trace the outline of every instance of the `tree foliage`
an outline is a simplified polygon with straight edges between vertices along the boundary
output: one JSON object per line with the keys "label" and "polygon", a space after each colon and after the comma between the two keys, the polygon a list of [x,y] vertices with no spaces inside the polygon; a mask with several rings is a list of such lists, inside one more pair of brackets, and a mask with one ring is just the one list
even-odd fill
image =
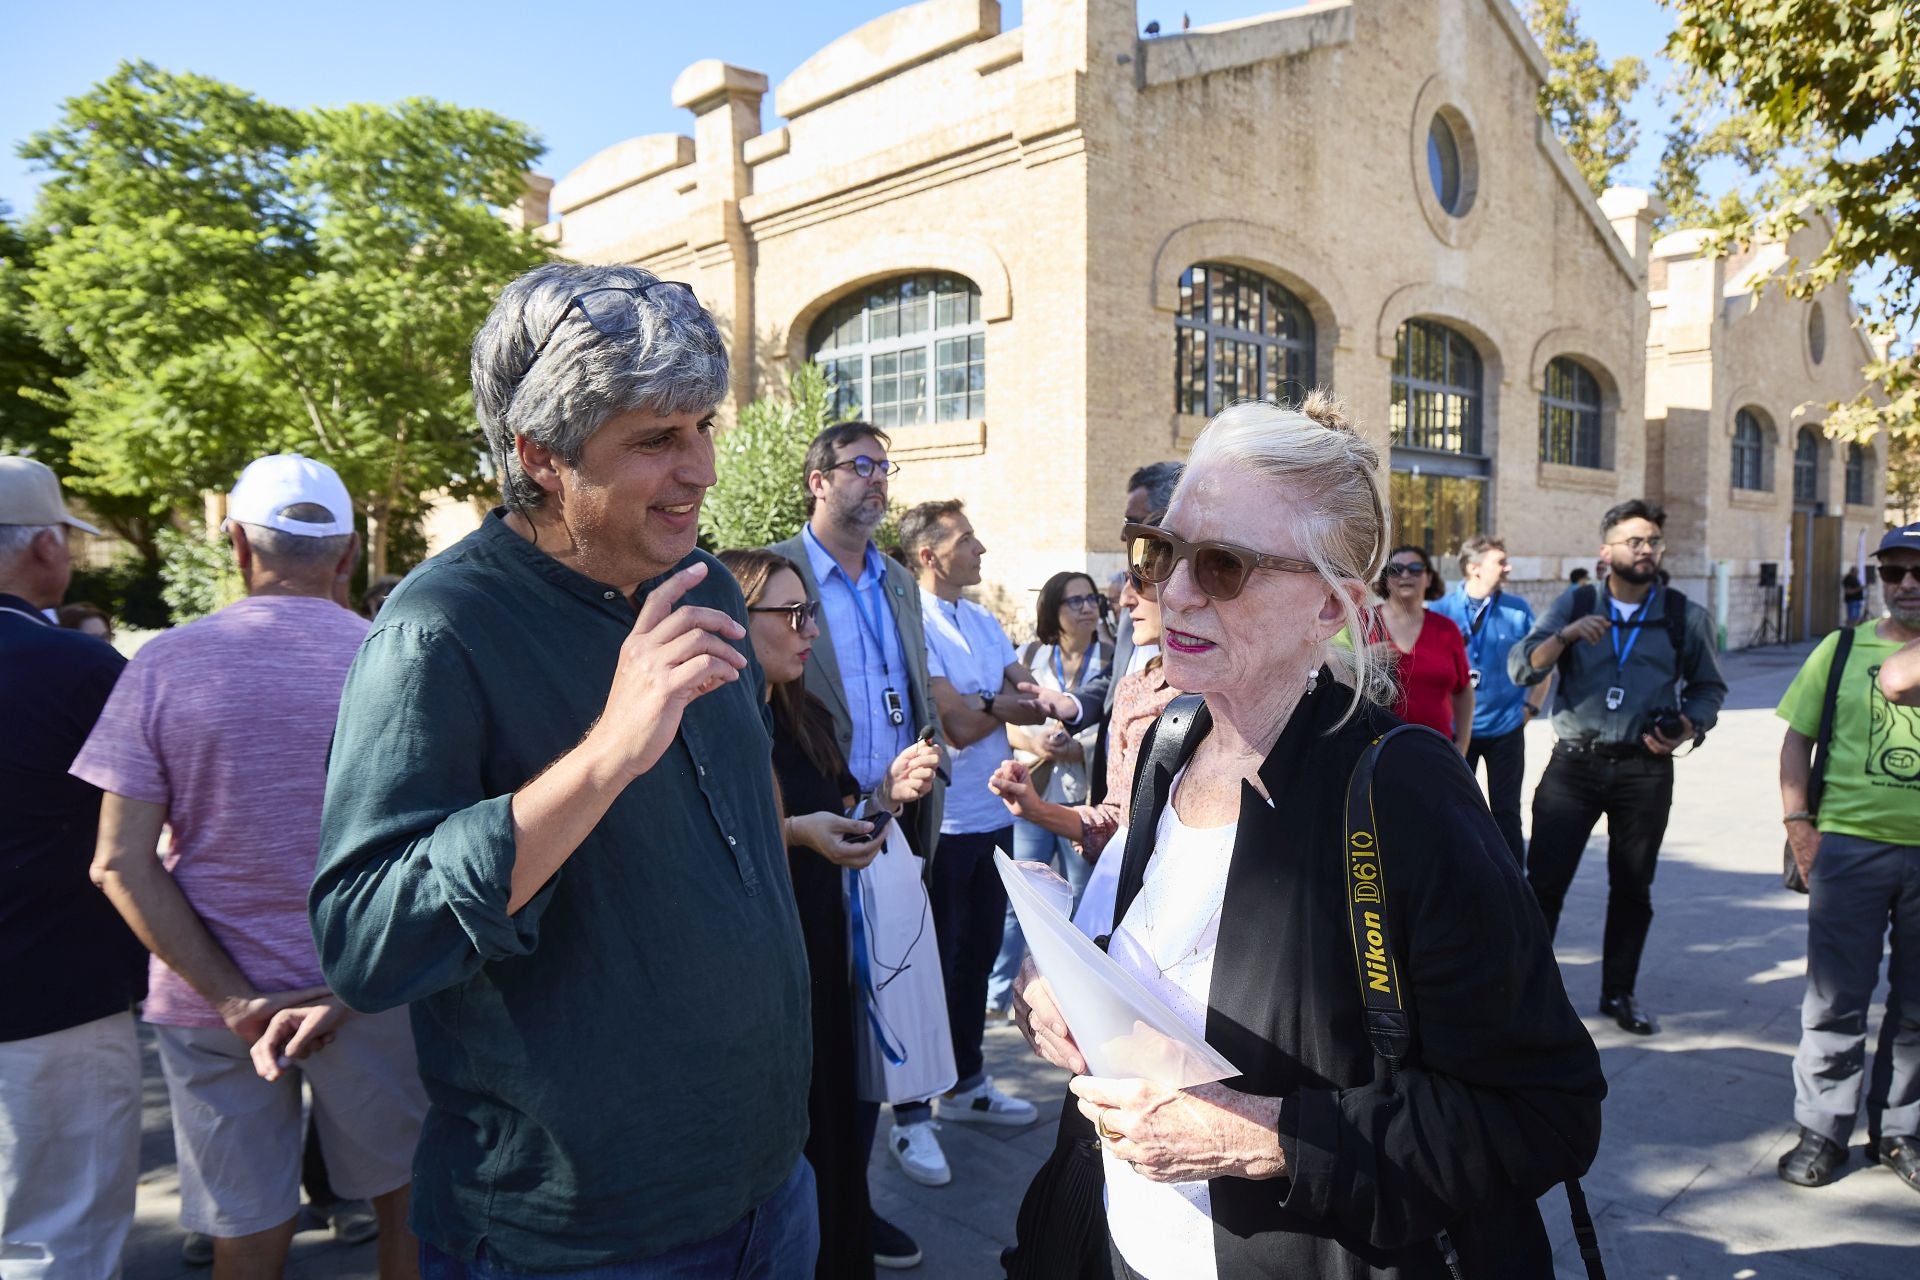
{"label": "tree foliage", "polygon": [[[1791,261],[1783,283],[1796,296],[1810,296],[1834,282],[1879,276],[1867,322],[1886,340],[1920,323],[1920,55],[1920,0],[1662,0],[1675,11],[1676,28],[1666,48],[1680,72],[1683,110],[1662,162],[1661,193],[1681,218],[1712,228],[1729,244],[1785,238],[1820,210],[1834,223],[1833,236],[1809,262]],[[1885,428],[1908,433],[1920,427],[1920,379],[1911,350],[1892,351],[1868,366],[1878,394],[1830,407],[1828,433],[1859,439]],[[1742,180],[1737,190],[1711,206],[1701,195],[1699,169],[1715,159],[1732,160]]]}
{"label": "tree foliage", "polygon": [[70,464],[84,492],[141,494],[187,509],[202,490],[226,488],[250,458],[290,450],[323,459],[340,473],[368,525],[373,573],[384,572],[391,528],[417,517],[422,495],[442,488],[467,497],[491,485],[474,430],[467,371],[469,343],[501,285],[545,256],[534,236],[502,219],[497,211],[516,202],[540,145],[526,128],[496,115],[417,98],[396,105],[290,110],[214,80],[133,62],[67,105],[60,121],[21,149],[48,172],[32,227],[45,240],[24,288],[42,344],[79,371],[60,380]]}
{"label": "tree foliage", "polygon": [[717,484],[706,495],[700,515],[703,540],[715,548],[758,547],[790,537],[806,522],[804,458],[814,436],[832,422],[832,388],[819,365],[809,362],[801,364],[790,376],[785,395],[757,398],[741,410],[737,423],[723,432],[716,445]]}
{"label": "tree foliage", "polygon": [[1596,195],[1609,185],[1613,174],[1632,152],[1637,142],[1638,124],[1625,113],[1628,102],[1646,80],[1646,66],[1637,58],[1620,58],[1610,65],[1602,60],[1596,42],[1579,30],[1577,11],[1569,0],[1526,0],[1524,15],[1549,64],[1550,76],[1539,92],[1538,106]]}

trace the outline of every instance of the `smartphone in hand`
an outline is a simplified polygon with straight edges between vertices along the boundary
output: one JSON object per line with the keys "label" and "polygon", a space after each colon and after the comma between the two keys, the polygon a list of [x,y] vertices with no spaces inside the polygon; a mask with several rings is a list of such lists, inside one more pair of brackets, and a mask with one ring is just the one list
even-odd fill
{"label": "smartphone in hand", "polygon": [[883,808],[876,811],[860,815],[861,819],[872,823],[872,830],[865,834],[851,833],[843,837],[843,842],[853,844],[864,844],[881,836],[894,815]]}

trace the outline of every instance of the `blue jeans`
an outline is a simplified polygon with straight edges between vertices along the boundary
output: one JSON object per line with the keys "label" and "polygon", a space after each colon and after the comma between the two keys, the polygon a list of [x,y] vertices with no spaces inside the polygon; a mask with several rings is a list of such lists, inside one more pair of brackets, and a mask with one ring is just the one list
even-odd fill
{"label": "blue jeans", "polygon": [[[1073,890],[1073,902],[1076,909],[1092,871],[1092,865],[1073,851],[1072,842],[1024,820],[1015,820],[1012,855],[1015,860],[1046,862],[1061,869]],[[1012,908],[1005,911],[1001,945],[988,980],[986,1003],[989,1008],[1003,1011],[1011,1007],[1013,984],[1026,953],[1024,937]]]}
{"label": "blue jeans", "polygon": [[781,1187],[748,1214],[715,1237],[679,1247],[651,1257],[562,1272],[528,1272],[497,1265],[483,1246],[473,1263],[462,1262],[422,1241],[420,1264],[421,1280],[526,1280],[538,1276],[564,1276],[568,1280],[812,1280],[819,1245],[814,1172],[803,1157]]}

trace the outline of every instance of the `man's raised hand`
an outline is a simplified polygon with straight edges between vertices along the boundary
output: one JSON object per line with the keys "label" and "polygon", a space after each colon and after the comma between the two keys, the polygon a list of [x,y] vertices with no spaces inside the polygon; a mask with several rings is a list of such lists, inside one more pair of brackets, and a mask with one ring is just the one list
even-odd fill
{"label": "man's raised hand", "polygon": [[630,779],[646,773],[662,756],[676,734],[685,708],[695,699],[739,678],[748,661],[732,642],[746,637],[742,625],[721,610],[678,603],[682,597],[709,574],[708,564],[700,561],[672,575],[647,597],[622,648],[606,706],[590,734],[607,751],[621,774]]}

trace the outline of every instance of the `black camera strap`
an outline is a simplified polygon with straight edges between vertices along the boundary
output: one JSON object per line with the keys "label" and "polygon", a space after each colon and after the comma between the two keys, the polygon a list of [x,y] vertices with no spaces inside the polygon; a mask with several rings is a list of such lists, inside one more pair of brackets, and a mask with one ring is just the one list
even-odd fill
{"label": "black camera strap", "polygon": [[[1378,760],[1386,743],[1405,733],[1439,734],[1423,726],[1399,725],[1372,741],[1354,765],[1347,792],[1347,874],[1351,938],[1369,1039],[1390,1083],[1405,1062],[1412,1045],[1411,1023],[1404,1006],[1390,928],[1384,866],[1373,802],[1373,782]],[[1576,1240],[1590,1280],[1604,1280],[1605,1274],[1593,1222],[1577,1178],[1565,1183]],[[1437,1232],[1434,1242],[1453,1280],[1465,1280],[1459,1258],[1448,1231]]]}

